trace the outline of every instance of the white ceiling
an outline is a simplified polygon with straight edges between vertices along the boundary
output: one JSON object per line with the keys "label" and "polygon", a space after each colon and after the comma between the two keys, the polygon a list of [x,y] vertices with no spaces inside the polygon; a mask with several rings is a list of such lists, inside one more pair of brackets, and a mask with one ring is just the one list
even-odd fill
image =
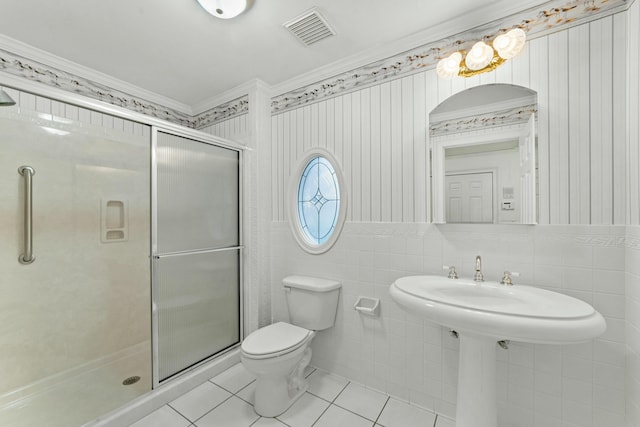
{"label": "white ceiling", "polygon": [[[256,0],[248,11],[235,19],[221,20],[206,13],[195,0],[2,0],[0,11],[0,33],[73,62],[100,72],[189,106],[197,105],[229,89],[256,78],[270,85],[275,85],[343,59],[367,52],[372,52],[400,39],[427,33],[433,28],[457,18],[456,25],[471,28],[496,18],[495,9],[511,13],[546,1],[522,0]],[[315,6],[325,16],[337,35],[306,48],[281,25]]]}

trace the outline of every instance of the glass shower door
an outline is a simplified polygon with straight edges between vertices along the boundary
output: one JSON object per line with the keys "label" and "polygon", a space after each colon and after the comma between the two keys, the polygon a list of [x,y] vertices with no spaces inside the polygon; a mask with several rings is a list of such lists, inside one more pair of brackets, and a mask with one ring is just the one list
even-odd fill
{"label": "glass shower door", "polygon": [[155,201],[153,254],[154,262],[153,298],[157,355],[155,382],[160,382],[200,362],[240,341],[240,267],[239,152],[157,130],[154,146],[155,158]]}

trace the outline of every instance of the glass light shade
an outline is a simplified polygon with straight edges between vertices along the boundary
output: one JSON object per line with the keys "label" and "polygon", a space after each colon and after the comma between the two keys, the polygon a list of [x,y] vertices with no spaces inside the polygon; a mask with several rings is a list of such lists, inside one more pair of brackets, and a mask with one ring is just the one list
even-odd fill
{"label": "glass light shade", "polygon": [[449,56],[440,60],[437,65],[436,71],[441,78],[450,79],[457,76],[460,68],[460,64],[462,60],[462,54],[459,52],[454,52]]}
{"label": "glass light shade", "polygon": [[476,43],[468,53],[465,59],[465,63],[468,68],[472,70],[479,70],[487,66],[491,61],[493,57],[494,53],[492,47],[481,41]]}
{"label": "glass light shade", "polygon": [[521,28],[515,28],[506,33],[499,36],[493,41],[493,47],[501,58],[506,59],[511,59],[521,52],[526,40],[526,34]]}
{"label": "glass light shade", "polygon": [[246,10],[247,6],[247,0],[197,0],[200,5],[209,13],[219,18],[228,19],[238,16]]}

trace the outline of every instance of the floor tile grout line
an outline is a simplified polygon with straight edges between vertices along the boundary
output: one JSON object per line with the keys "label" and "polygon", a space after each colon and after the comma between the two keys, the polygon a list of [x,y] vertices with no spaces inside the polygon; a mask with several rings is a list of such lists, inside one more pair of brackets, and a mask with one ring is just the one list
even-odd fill
{"label": "floor tile grout line", "polygon": [[166,405],[178,414],[183,418],[187,420],[190,424],[190,425],[193,424],[193,421],[188,418],[175,408],[168,403]]}
{"label": "floor tile grout line", "polygon": [[195,420],[190,422],[195,423],[199,421],[214,410],[222,405],[234,396],[235,395],[231,395],[217,405],[212,408],[204,414]]}
{"label": "floor tile grout line", "polygon": [[[332,401],[327,401],[330,403],[329,404],[316,420],[313,422],[312,427],[317,423],[328,410],[331,406],[338,406],[333,403],[347,387],[350,383],[350,381],[347,382],[347,383],[334,398]],[[324,399],[322,399],[326,401],[328,400]]]}
{"label": "floor tile grout line", "polygon": [[317,370],[317,368],[313,367],[313,368],[309,374],[305,375],[305,379],[307,378]]}
{"label": "floor tile grout line", "polygon": [[368,421],[372,421],[375,425],[375,421],[364,416],[347,408],[335,403],[333,403],[329,406],[335,406],[346,411],[355,415]]}
{"label": "floor tile grout line", "polygon": [[347,381],[347,383],[334,398],[331,402],[333,404],[344,391],[349,385],[351,382],[352,381]]}
{"label": "floor tile grout line", "polygon": [[[273,417],[276,419],[284,425],[288,427],[292,427],[291,426],[276,416],[277,417]],[[286,414],[286,411],[285,412]]]}
{"label": "floor tile grout line", "polygon": [[[346,407],[336,403],[332,403],[332,405],[342,409],[353,414],[358,416],[366,420],[375,422],[375,420],[369,418],[350,409]],[[381,409],[380,414],[382,411]],[[376,417],[379,417],[379,413],[378,416]]]}
{"label": "floor tile grout line", "polygon": [[390,395],[387,395],[387,398],[375,421],[374,420],[374,425],[378,424],[379,419],[387,405],[391,397]]}

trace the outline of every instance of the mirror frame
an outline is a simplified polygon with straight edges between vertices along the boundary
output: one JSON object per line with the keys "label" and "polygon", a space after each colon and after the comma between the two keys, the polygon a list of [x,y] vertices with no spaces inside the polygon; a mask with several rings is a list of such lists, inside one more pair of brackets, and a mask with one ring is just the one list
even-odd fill
{"label": "mirror frame", "polygon": [[[488,84],[472,87],[452,95],[440,103],[429,115],[429,142],[431,154],[431,193],[432,223],[439,224],[446,224],[445,177],[445,152],[447,148],[470,146],[521,138],[532,114],[534,130],[534,156],[537,156],[537,93],[531,89],[513,84]],[[491,90],[498,86],[508,86],[530,94],[487,104],[467,105],[462,109],[443,111],[441,107],[451,103],[453,97],[464,97],[470,90]],[[537,224],[537,203],[533,204],[533,213],[526,216],[527,220],[511,224]],[[534,182],[534,198],[537,198],[537,167]],[[497,203],[494,199],[494,210]],[[537,164],[537,158],[533,160]]]}

